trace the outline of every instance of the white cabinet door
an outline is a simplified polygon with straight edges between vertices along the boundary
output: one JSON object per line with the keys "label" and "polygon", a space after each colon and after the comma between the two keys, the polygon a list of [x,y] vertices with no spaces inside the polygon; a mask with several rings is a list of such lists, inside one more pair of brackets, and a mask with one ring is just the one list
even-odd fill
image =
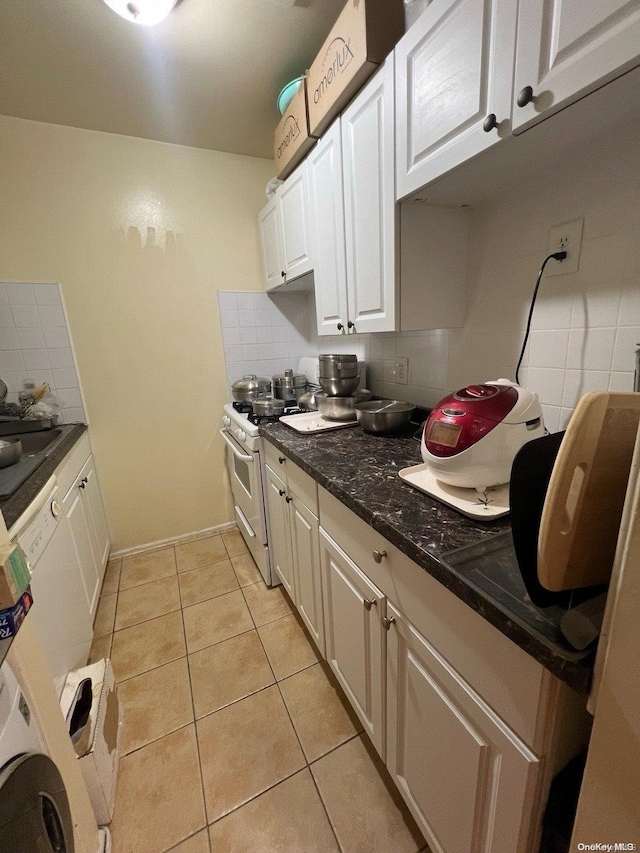
{"label": "white cabinet door", "polygon": [[519,8],[513,115],[514,129],[521,131],[640,63],[640,0],[520,0]]}
{"label": "white cabinet door", "polygon": [[276,196],[281,244],[282,269],[285,273],[286,279],[292,279],[309,272],[313,267],[311,257],[309,225],[307,178],[306,160],[303,162],[278,189]]}
{"label": "white cabinet door", "polygon": [[387,614],[392,621],[387,639],[387,766],[434,853],[528,853],[531,848],[529,817],[533,811],[539,762],[535,756],[411,625],[388,603]]}
{"label": "white cabinet door", "polygon": [[296,605],[300,614],[323,657],[325,652],[324,625],[319,546],[319,526],[318,519],[290,487],[289,494],[291,498],[290,511],[292,557],[297,597]]}
{"label": "white cabinet door", "polygon": [[396,233],[394,112],[394,72],[392,55],[342,115],[342,124],[348,307],[349,320],[358,332],[394,331],[396,323]]}
{"label": "white cabinet door", "polygon": [[[517,0],[434,0],[428,8],[398,44],[395,51],[396,67],[397,198],[404,198],[510,134],[511,97],[515,44]],[[491,120],[492,114],[498,124],[497,129]]]}
{"label": "white cabinet door", "polygon": [[77,559],[79,565],[87,603],[91,617],[95,616],[100,589],[102,574],[96,558],[94,545],[82,489],[80,487],[82,480],[78,479],[71,488],[63,503],[64,522],[72,540]]}
{"label": "white cabinet door", "polygon": [[101,581],[107,563],[110,547],[110,537],[99,484],[97,477],[94,460],[92,455],[87,461],[80,474],[80,484],[86,513],[89,523],[90,531],[95,548],[95,554]]}
{"label": "white cabinet door", "polygon": [[268,518],[268,539],[274,567],[292,601],[296,603],[296,594],[292,561],[290,527],[286,484],[271,470],[269,466],[265,466]]}
{"label": "white cabinet door", "polygon": [[380,755],[384,757],[384,667],[386,634],[381,621],[386,614],[386,600],[380,592],[325,532],[320,528],[320,540],[325,633],[326,658]]}
{"label": "white cabinet door", "polygon": [[323,136],[308,156],[307,161],[310,219],[314,265],[314,278],[318,335],[337,334],[347,327],[347,285],[346,272],[344,202],[341,125],[339,118]]}
{"label": "white cabinet door", "polygon": [[281,255],[277,204],[275,197],[263,208],[258,217],[258,222],[263,269],[263,277],[265,290],[269,291],[281,285],[285,279],[285,273]]}

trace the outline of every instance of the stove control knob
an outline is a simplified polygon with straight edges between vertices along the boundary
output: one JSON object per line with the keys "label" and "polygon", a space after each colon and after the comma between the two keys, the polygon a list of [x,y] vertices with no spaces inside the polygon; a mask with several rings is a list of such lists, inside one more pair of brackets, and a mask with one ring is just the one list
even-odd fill
{"label": "stove control knob", "polygon": [[244,442],[246,439],[246,433],[242,430],[238,430],[236,434],[239,441]]}
{"label": "stove control knob", "polygon": [[224,416],[222,420],[225,427],[229,427],[231,425],[231,421],[230,417],[226,416]]}
{"label": "stove control knob", "polygon": [[54,518],[58,518],[62,511],[62,509],[58,501],[54,500],[51,504],[50,509],[51,513]]}

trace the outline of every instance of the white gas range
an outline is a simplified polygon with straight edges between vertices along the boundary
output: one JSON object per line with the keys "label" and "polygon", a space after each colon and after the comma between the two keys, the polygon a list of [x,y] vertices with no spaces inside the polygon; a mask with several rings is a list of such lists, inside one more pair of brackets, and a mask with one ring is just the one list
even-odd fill
{"label": "white gas range", "polygon": [[227,467],[234,504],[235,521],[267,585],[271,586],[280,583],[276,573],[272,571],[269,556],[265,502],[261,456],[262,444],[258,425],[251,423],[246,412],[238,412],[231,403],[224,405],[223,426],[220,432],[227,445]]}

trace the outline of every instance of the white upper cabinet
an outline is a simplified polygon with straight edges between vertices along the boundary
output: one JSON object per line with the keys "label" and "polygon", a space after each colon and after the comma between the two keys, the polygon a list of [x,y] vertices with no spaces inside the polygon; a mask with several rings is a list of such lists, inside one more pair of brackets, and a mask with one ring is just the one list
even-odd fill
{"label": "white upper cabinet", "polygon": [[434,0],[396,47],[397,175],[397,197],[401,200],[510,134],[511,99],[515,44],[517,0]]}
{"label": "white upper cabinet", "polygon": [[263,269],[263,281],[267,291],[274,289],[283,283],[283,267],[280,255],[278,217],[277,207],[275,198],[270,200],[260,213],[258,219]]}
{"label": "white upper cabinet", "polygon": [[311,271],[313,267],[311,259],[308,191],[307,184],[307,169],[305,160],[278,189],[274,198],[263,208],[258,217],[258,221],[263,267],[263,281],[267,291],[286,285],[287,280],[295,279]]}
{"label": "white upper cabinet", "polygon": [[311,271],[313,267],[311,259],[308,205],[307,170],[305,160],[278,189],[276,196],[279,216],[283,270],[287,279],[295,278]]}
{"label": "white upper cabinet", "polygon": [[318,335],[337,334],[347,327],[347,293],[345,239],[344,196],[343,184],[341,122],[338,118],[307,157],[310,220],[314,266],[315,295],[318,330]]}
{"label": "white upper cabinet", "polygon": [[514,93],[513,122],[515,132],[519,132],[640,63],[640,0],[520,0]]}
{"label": "white upper cabinet", "polygon": [[348,306],[349,322],[354,324],[357,332],[393,331],[396,327],[396,221],[395,198],[394,81],[393,56],[391,56],[342,115],[342,125]]}

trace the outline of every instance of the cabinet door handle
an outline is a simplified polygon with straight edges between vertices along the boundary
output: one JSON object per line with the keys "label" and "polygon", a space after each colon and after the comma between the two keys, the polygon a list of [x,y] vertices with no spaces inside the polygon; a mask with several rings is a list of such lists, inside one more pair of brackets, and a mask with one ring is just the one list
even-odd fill
{"label": "cabinet door handle", "polygon": [[366,599],[366,597],[363,601],[364,608],[368,611],[370,611],[373,605],[377,605],[377,601],[374,597],[374,599]]}
{"label": "cabinet door handle", "polygon": [[280,489],[279,490],[279,494],[281,497],[285,495],[285,491]]}
{"label": "cabinet door handle", "polygon": [[84,478],[83,478],[82,482],[85,484],[89,483],[88,482],[88,478],[86,477]]}
{"label": "cabinet door handle", "polygon": [[345,328],[344,327],[342,323],[338,323],[337,325],[337,329],[340,331],[341,331]]}
{"label": "cabinet door handle", "polygon": [[283,271],[281,271],[281,276],[284,280],[286,277],[286,273],[283,269]]}
{"label": "cabinet door handle", "polygon": [[388,632],[391,626],[391,625],[395,623],[396,621],[395,617],[391,616],[393,617],[386,618],[388,617],[382,617],[382,623],[384,627]]}
{"label": "cabinet door handle", "polygon": [[84,481],[80,481],[80,482],[78,485],[80,489],[84,490],[86,486],[86,481],[82,480]]}
{"label": "cabinet door handle", "polygon": [[522,108],[526,106],[531,102],[535,100],[534,95],[533,88],[530,86],[525,86],[519,93],[517,97],[517,103],[518,107]]}
{"label": "cabinet door handle", "polygon": [[292,500],[293,499],[289,496],[288,495],[285,499],[287,503],[290,503]]}
{"label": "cabinet door handle", "polygon": [[285,457],[280,456],[278,459],[278,460],[280,464],[284,464],[286,460]]}
{"label": "cabinet door handle", "polygon": [[494,129],[498,129],[499,125],[496,114],[492,113],[487,115],[483,122],[483,131],[487,133],[491,132]]}
{"label": "cabinet door handle", "polygon": [[349,329],[355,328],[355,326],[354,322],[348,320],[347,327]]}
{"label": "cabinet door handle", "polygon": [[381,563],[383,558],[387,556],[387,552],[385,550],[381,551],[377,550],[373,550],[373,557],[376,563],[380,564]]}

